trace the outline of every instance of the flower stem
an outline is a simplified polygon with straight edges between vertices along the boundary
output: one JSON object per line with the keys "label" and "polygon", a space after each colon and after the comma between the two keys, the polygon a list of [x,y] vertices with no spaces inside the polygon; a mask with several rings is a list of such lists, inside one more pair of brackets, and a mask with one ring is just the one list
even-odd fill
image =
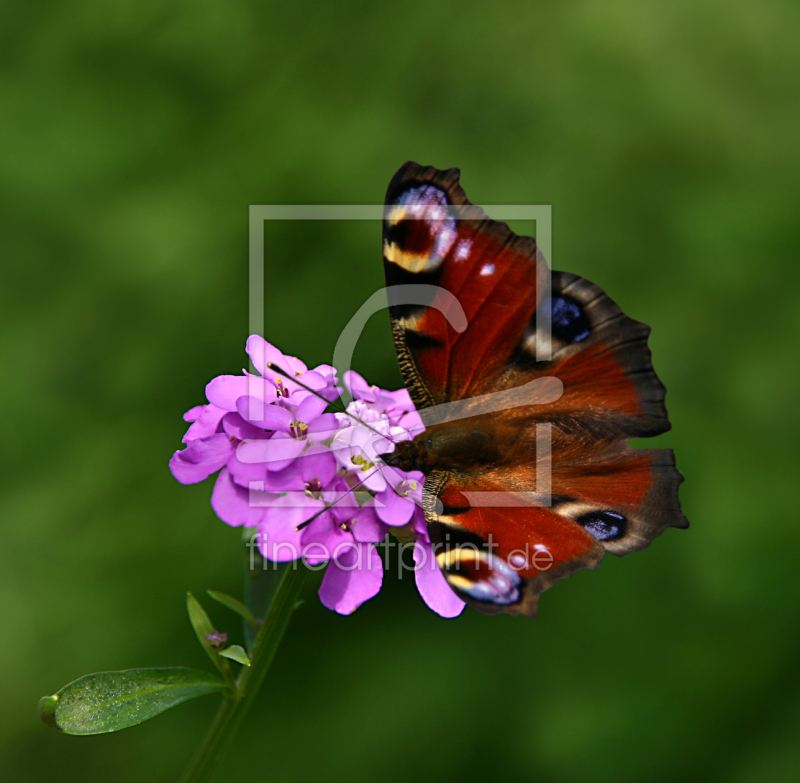
{"label": "flower stem", "polygon": [[264,680],[290,620],[308,571],[302,562],[296,561],[285,571],[262,625],[257,634],[251,653],[251,665],[243,667],[236,681],[236,690],[227,693],[204,740],[181,778],[179,783],[203,783],[209,780],[231,743],[246,713]]}

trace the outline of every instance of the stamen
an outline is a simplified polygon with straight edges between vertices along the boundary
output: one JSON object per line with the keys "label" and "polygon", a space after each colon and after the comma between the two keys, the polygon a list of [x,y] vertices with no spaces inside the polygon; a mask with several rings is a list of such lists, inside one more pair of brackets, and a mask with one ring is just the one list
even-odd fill
{"label": "stamen", "polygon": [[364,471],[369,469],[375,466],[374,462],[370,461],[361,454],[358,454],[351,458],[354,465],[360,466],[360,470]]}
{"label": "stamen", "polygon": [[309,497],[316,499],[321,499],[322,486],[320,480],[315,477],[304,484],[305,494]]}
{"label": "stamen", "polygon": [[273,380],[277,388],[279,398],[288,398],[290,395],[290,393],[283,383],[283,379],[279,376],[275,376],[277,377]]}
{"label": "stamen", "polygon": [[295,421],[289,426],[290,433],[294,438],[299,439],[305,436],[308,426],[307,424],[299,421]]}
{"label": "stamen", "polygon": [[403,480],[398,486],[397,490],[397,494],[403,497],[408,497],[411,491],[417,489],[417,482],[412,480]]}
{"label": "stamen", "polygon": [[[321,394],[300,381],[295,379],[294,381],[298,386],[320,398],[343,414],[353,419],[358,423],[370,430],[380,437],[394,444],[397,444],[389,436],[381,433],[373,427],[348,411],[340,404],[334,401],[329,400]],[[266,366],[270,369],[285,375],[291,375],[270,361]],[[303,375],[299,371],[295,375]],[[288,398],[288,389],[285,395]],[[282,382],[280,378],[276,379]]]}

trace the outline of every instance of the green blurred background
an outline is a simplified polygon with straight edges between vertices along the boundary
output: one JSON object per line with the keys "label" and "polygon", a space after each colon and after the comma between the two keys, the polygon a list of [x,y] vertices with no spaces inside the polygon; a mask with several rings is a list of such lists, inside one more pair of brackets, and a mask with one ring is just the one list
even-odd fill
{"label": "green blurred background", "polygon": [[[180,487],[166,467],[186,427],[180,415],[202,399],[208,379],[243,367],[247,323],[248,204],[380,203],[391,175],[405,160],[462,169],[462,182],[473,202],[553,204],[554,265],[597,281],[633,317],[651,324],[654,363],[667,388],[673,431],[657,441],[676,450],[689,531],[669,531],[647,551],[576,575],[543,596],[540,619],[485,617],[469,610],[457,621],[443,621],[424,607],[411,581],[388,574],[383,592],[348,619],[324,610],[313,594],[295,618],[257,706],[218,775],[220,780],[311,781],[547,780],[551,783],[675,781],[739,783],[800,780],[800,528],[794,495],[798,472],[798,242],[800,238],[800,5],[788,2],[675,1],[338,4],[313,2],[78,0],[0,5],[0,177],[2,482],[0,768],[8,781],[172,781],[180,774],[214,713],[215,699],[196,701],[118,735],[73,739],[48,730],[36,719],[37,698],[88,672],[142,666],[207,664],[184,615],[185,590],[241,592],[240,535],[215,518],[208,504],[212,483]],[[266,335],[310,364],[329,361],[336,336],[360,304],[383,283],[378,223],[289,223],[266,227]],[[395,388],[400,382],[385,314],[373,319],[356,355],[356,367],[373,382]],[[236,632],[232,615],[211,606],[217,624]]]}

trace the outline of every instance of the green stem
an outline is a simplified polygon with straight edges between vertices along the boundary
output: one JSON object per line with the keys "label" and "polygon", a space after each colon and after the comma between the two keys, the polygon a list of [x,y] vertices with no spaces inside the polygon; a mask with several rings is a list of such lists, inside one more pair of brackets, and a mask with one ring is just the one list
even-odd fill
{"label": "green stem", "polygon": [[308,571],[301,561],[290,565],[284,574],[261,627],[257,635],[251,651],[251,666],[242,668],[236,683],[236,692],[231,692],[226,695],[205,738],[181,779],[179,783],[203,783],[209,780],[227,750],[267,673],[290,620]]}

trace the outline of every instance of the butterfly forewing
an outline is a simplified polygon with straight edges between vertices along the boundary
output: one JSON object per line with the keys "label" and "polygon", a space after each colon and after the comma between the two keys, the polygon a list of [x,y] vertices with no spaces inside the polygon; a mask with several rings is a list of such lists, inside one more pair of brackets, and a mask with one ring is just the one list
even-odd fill
{"label": "butterfly forewing", "polygon": [[[394,177],[388,191],[383,243],[387,286],[425,284],[442,289],[427,301],[390,308],[397,348],[407,385],[418,408],[497,390],[493,383],[512,359],[521,335],[533,317],[548,269],[532,239],[518,237],[504,224],[488,220],[482,210],[470,204],[458,182],[458,170],[439,171],[408,164]],[[470,326],[460,332],[448,317],[448,294],[455,296]],[[462,218],[464,214],[478,216]]]}

